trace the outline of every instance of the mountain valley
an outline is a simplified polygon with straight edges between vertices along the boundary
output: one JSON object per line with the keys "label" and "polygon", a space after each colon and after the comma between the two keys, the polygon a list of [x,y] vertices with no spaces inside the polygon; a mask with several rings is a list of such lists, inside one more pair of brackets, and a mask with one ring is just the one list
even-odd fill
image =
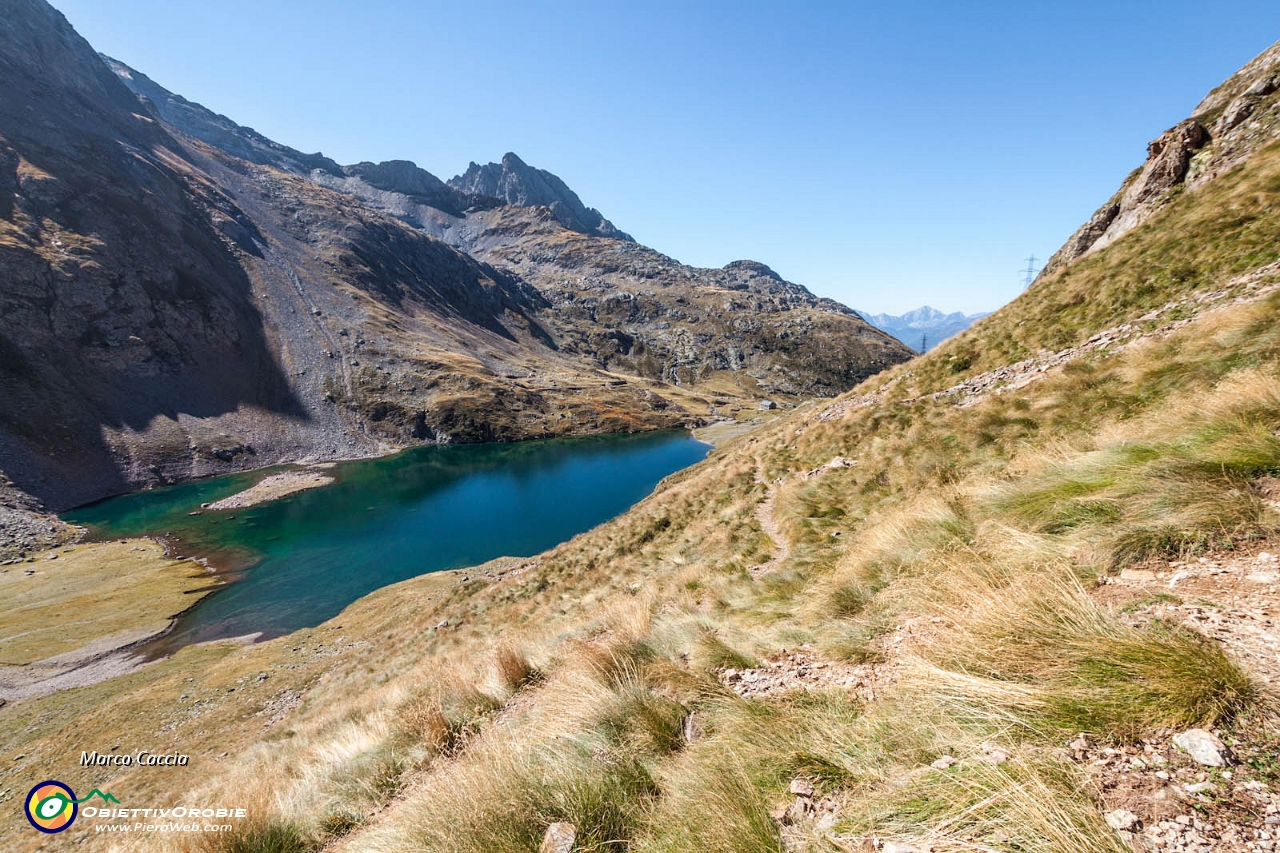
{"label": "mountain valley", "polygon": [[13,486],[54,511],[132,489],[282,462],[363,456],[422,443],[494,441],[691,426],[755,409],[762,398],[792,404],[812,395],[833,395],[908,355],[907,349],[863,323],[853,312],[751,264],[695,271],[636,244],[582,204],[559,179],[507,157],[511,170],[477,169],[467,187],[503,193],[504,199],[455,189],[408,164],[340,166],[290,149],[171,93],[120,63],[98,57],[57,12],[38,0],[10,0],[0,32],[0,61],[11,84],[0,104],[4,165],[0,261],[8,275],[0,334],[0,468]]}
{"label": "mountain valley", "polygon": [[[713,270],[687,267],[634,241],[552,176],[511,155],[446,182],[406,161],[345,165],[278,145],[99,57],[41,0],[0,0],[0,137],[0,264],[6,270],[0,328],[0,502],[22,525],[0,578],[9,587],[0,688],[35,667],[115,666],[62,690],[29,690],[0,706],[0,790],[16,797],[42,778],[115,795],[127,809],[201,803],[246,809],[221,832],[109,832],[87,815],[63,837],[84,850],[169,850],[202,853],[586,853],[1156,853],[1270,853],[1280,845],[1280,322],[1280,42],[1241,68],[1148,148],[1145,160],[1016,300],[916,355],[856,315],[748,260]],[[368,593],[327,621],[258,643],[246,636],[191,643],[151,660],[97,655],[87,618],[49,626],[94,604],[64,577],[120,595],[151,583],[159,599],[136,616],[163,619],[204,568],[138,539],[85,543],[44,511],[154,484],[293,461],[368,455],[408,445],[688,427],[722,417],[739,422],[703,460],[666,477],[631,509],[543,552],[419,575]],[[189,753],[190,764],[163,768],[79,764],[80,751]],[[0,848],[18,851],[61,849],[16,817],[0,823]],[[195,505],[193,524],[259,523],[243,509]],[[25,653],[25,631],[45,630],[53,657]],[[783,410],[756,424],[764,399]]]}

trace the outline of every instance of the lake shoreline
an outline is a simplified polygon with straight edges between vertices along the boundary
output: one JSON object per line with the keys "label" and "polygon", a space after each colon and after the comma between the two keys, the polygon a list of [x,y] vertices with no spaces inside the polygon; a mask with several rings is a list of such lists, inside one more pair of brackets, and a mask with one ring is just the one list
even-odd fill
{"label": "lake shoreline", "polygon": [[[222,585],[210,582],[208,567],[196,561],[172,556],[166,544],[148,537],[79,544],[50,550],[0,572],[0,614],[10,633],[0,638],[0,700],[16,701],[75,687],[83,687],[138,670],[152,660],[141,650],[174,630],[180,618]],[[77,618],[67,620],[66,613],[74,613]]]}
{"label": "lake shoreline", "polygon": [[[385,446],[381,449],[352,455],[319,456],[308,454],[295,459],[280,459],[268,463],[227,471],[208,473],[175,479],[170,482],[146,484],[140,487],[114,493],[49,513],[51,517],[62,523],[76,524],[65,520],[70,516],[109,501],[178,486],[281,469],[280,473],[309,469],[328,469],[349,463],[385,459],[420,449],[452,447],[488,447],[495,446],[512,447],[549,441],[603,439],[682,432],[714,447],[720,439],[699,437],[720,425],[742,424],[749,431],[762,423],[735,421],[727,419],[697,426],[679,426],[629,432],[592,432],[580,434],[536,436],[515,441],[457,442],[428,443],[402,446]],[[72,545],[93,541],[81,533],[66,543]],[[295,492],[286,492],[279,497],[285,497]],[[253,506],[261,505],[266,500],[256,502]]]}
{"label": "lake shoreline", "polygon": [[221,584],[178,620],[177,629],[151,641],[142,656],[160,658],[188,645],[252,634],[267,640],[315,624],[376,589],[414,576],[480,565],[505,554],[527,559],[619,514],[652,492],[663,478],[706,457],[710,444],[683,429],[503,443],[428,446],[337,465],[316,465],[262,473],[243,472],[119,496],[64,516],[64,520],[86,527],[85,538],[95,542],[140,537],[158,541],[171,557],[198,558]]}

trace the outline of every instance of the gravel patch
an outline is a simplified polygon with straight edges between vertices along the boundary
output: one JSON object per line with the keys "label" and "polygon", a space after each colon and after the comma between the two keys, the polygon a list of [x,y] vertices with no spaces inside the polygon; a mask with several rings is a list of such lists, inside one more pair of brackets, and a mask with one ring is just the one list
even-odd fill
{"label": "gravel patch", "polygon": [[331,484],[334,480],[333,476],[308,470],[289,471],[271,475],[248,489],[231,496],[207,505],[204,509],[215,510],[240,509],[275,500],[302,491]]}

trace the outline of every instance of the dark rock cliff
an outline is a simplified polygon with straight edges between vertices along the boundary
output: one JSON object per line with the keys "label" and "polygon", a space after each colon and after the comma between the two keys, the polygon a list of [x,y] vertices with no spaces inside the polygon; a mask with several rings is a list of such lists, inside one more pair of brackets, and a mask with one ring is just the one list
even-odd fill
{"label": "dark rock cliff", "polygon": [[3,0],[0,32],[0,207],[0,461],[14,485],[60,506],[128,487],[110,436],[144,431],[177,417],[209,418],[250,407],[294,419],[306,418],[272,352],[248,275],[208,212],[220,208],[230,222],[239,216],[233,202],[197,175],[181,157],[179,144],[153,119],[139,113],[136,99],[57,12],[38,0]]}

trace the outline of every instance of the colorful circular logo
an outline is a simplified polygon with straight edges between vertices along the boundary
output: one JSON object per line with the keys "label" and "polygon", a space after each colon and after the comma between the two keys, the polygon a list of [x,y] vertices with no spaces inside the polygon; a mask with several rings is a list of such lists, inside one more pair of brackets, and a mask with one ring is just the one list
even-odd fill
{"label": "colorful circular logo", "polygon": [[66,829],[72,824],[79,812],[74,792],[66,785],[53,779],[35,785],[30,791],[24,803],[24,811],[29,822],[37,829],[46,833],[56,833]]}

